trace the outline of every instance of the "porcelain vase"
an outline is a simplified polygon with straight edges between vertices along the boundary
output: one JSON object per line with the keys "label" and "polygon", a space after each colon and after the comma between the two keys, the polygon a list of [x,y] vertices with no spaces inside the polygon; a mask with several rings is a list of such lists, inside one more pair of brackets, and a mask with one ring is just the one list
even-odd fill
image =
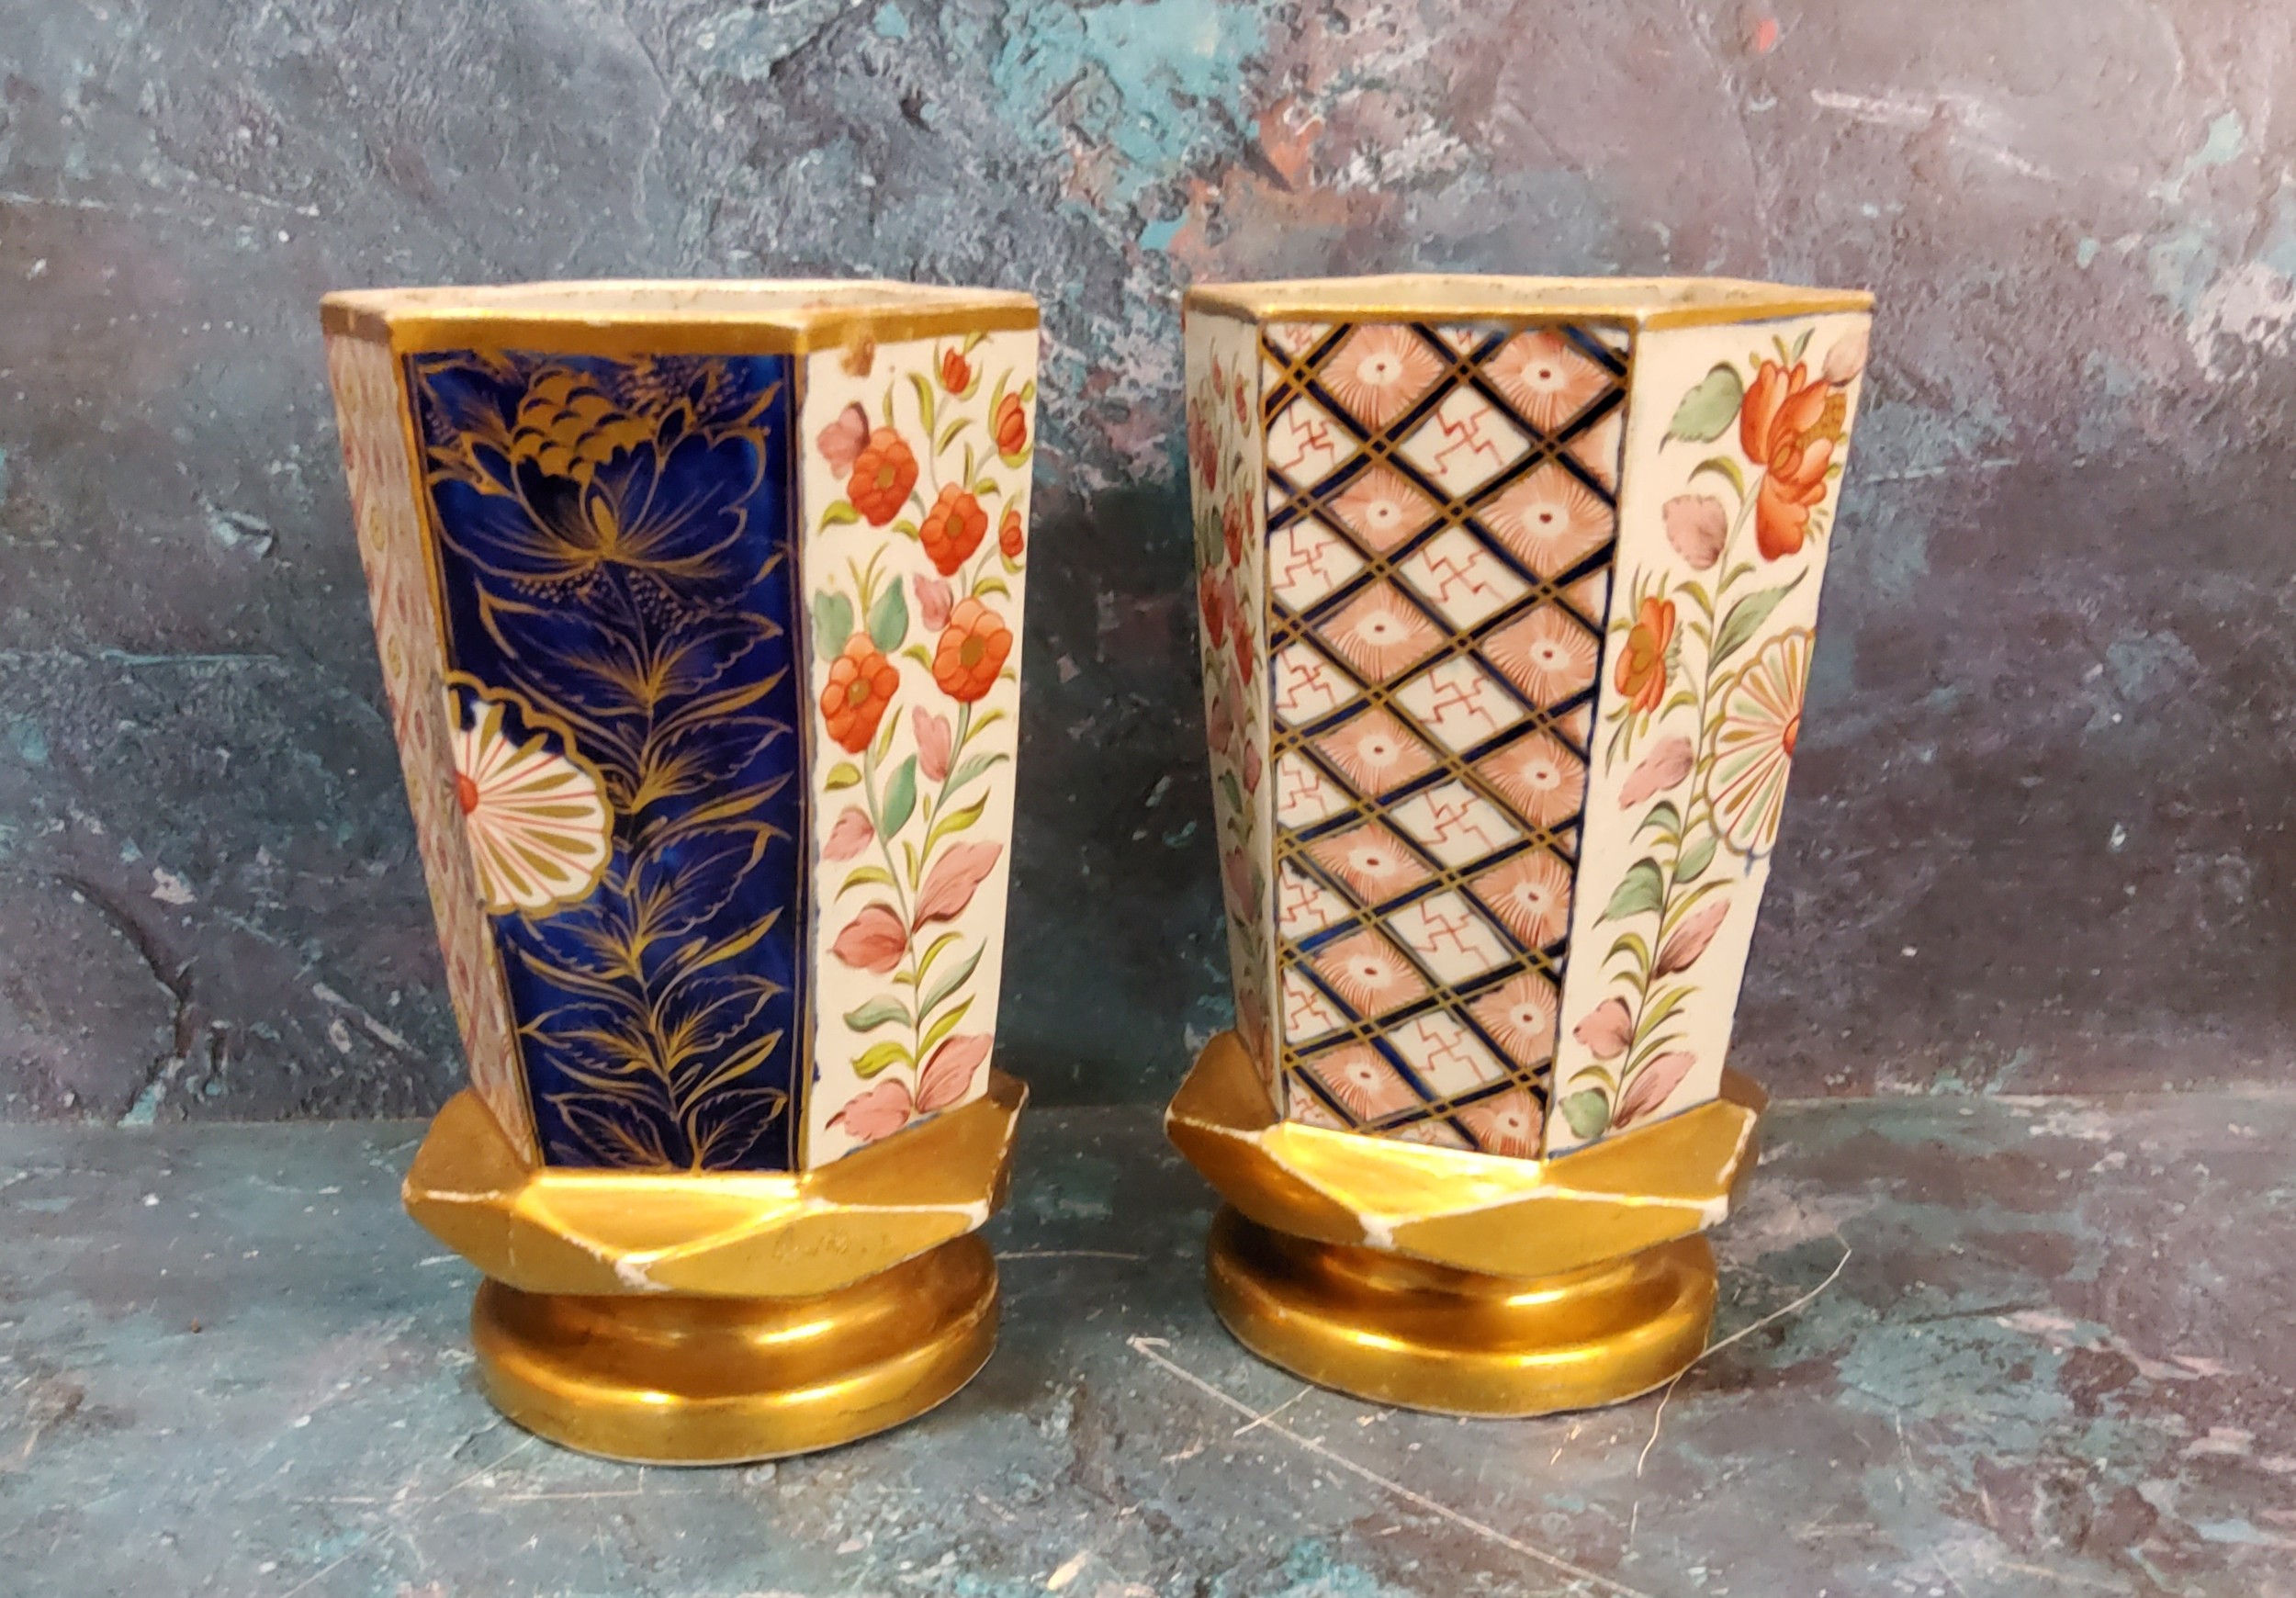
{"label": "porcelain vase", "polygon": [[1212,1241],[1214,1301],[1244,1342],[1309,1377],[1393,1401],[1473,1412],[1527,1412],[1626,1397],[1674,1374],[1704,1345],[1715,1293],[1706,1229],[1751,1158],[1760,1091],[1726,1067],[1733,1018],[1801,726],[1822,578],[1867,351],[1868,297],[1737,281],[1390,277],[1199,287],[1186,304],[1187,414],[1207,715],[1237,1029],[1207,1050],[1170,1115],[1173,1134],[1232,1202]]}
{"label": "porcelain vase", "polygon": [[1022,1089],[992,1067],[1010,841],[1035,396],[1037,309],[1027,296],[872,283],[595,283],[341,293],[323,303],[329,364],[380,659],[471,1086],[439,1115],[407,1181],[411,1213],[485,1272],[473,1325],[488,1392],[514,1420],[580,1448],[642,1460],[758,1457],[846,1440],[945,1399],[981,1365],[995,1336],[995,1269],[974,1232],[1001,1193]]}

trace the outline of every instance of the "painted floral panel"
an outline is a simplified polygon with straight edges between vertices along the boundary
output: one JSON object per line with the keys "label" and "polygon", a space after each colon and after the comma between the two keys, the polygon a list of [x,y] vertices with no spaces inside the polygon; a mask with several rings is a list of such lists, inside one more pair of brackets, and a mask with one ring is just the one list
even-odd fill
{"label": "painted floral panel", "polygon": [[535,1157],[535,1133],[507,1002],[501,962],[483,912],[472,851],[464,834],[455,728],[426,545],[413,479],[406,404],[398,364],[384,344],[343,334],[327,339],[329,368],[388,703],[404,773],[450,994],[474,1089],[518,1148]]}
{"label": "painted floral panel", "polygon": [[1865,359],[1868,318],[1846,315],[1642,334],[1635,352],[1635,400],[1626,433],[1616,588],[1607,615],[1603,702],[1593,737],[1583,868],[1572,936],[1578,957],[1567,978],[1547,1148],[1556,1153],[1715,1097],[1801,724],[1823,567]]}
{"label": "painted floral panel", "polygon": [[[1593,325],[1505,330],[1391,321],[1274,322],[1259,330],[1261,468],[1257,499],[1265,512],[1266,726],[1274,788],[1266,859],[1273,875],[1278,1065],[1289,1118],[1430,1145],[1524,1158],[1538,1154],[1580,847],[1579,831],[1615,530],[1615,504],[1626,365],[1622,337]],[[1207,499],[1199,482],[1199,556]]]}
{"label": "painted floral panel", "polygon": [[449,351],[408,357],[405,366],[423,464],[445,669],[443,696],[473,894],[493,931],[543,1158],[553,1165],[640,1170],[787,1170],[797,1164],[804,974],[798,933],[805,914],[790,450],[794,402],[790,362],[782,357],[590,357],[510,351]]}
{"label": "painted floral panel", "polygon": [[1018,738],[1019,627],[1028,556],[1037,339],[1030,332],[882,344],[809,357],[802,420],[806,627],[805,733],[816,835],[812,856],[813,1082],[805,1114],[805,1164],[816,1166],[985,1092],[998,1005]]}
{"label": "painted floral panel", "polygon": [[1199,636],[1227,940],[1238,1030],[1279,1114],[1287,1100],[1272,1022],[1274,883],[1269,872],[1272,818],[1283,775],[1270,767],[1268,697],[1265,686],[1268,577],[1282,557],[1266,546],[1257,330],[1230,318],[1189,316],[1185,326],[1187,438],[1198,580]]}

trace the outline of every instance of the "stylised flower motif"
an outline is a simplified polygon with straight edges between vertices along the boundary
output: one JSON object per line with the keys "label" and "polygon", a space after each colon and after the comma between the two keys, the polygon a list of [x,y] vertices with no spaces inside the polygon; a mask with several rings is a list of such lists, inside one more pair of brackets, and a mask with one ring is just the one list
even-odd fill
{"label": "stylised flower motif", "polygon": [[848,472],[870,441],[871,432],[867,413],[859,403],[847,406],[817,437],[817,447],[833,470],[841,473]]}
{"label": "stylised flower motif", "polygon": [[1555,604],[1541,604],[1525,616],[1506,625],[1486,641],[1486,653],[1518,688],[1542,704],[1553,705],[1584,692],[1595,682],[1599,667],[1596,639],[1589,630]]}
{"label": "stylised flower motif", "polygon": [[1363,794],[1380,795],[1424,773],[1434,765],[1434,756],[1394,715],[1374,708],[1316,741],[1316,746]]}
{"label": "stylised flower motif", "polygon": [[1767,642],[1724,691],[1712,761],[1704,782],[1724,844],[1737,853],[1750,857],[1768,852],[1775,843],[1785,790],[1800,729],[1813,636],[1808,628],[1792,628]]}
{"label": "stylised flower motif", "polygon": [[1478,762],[1477,771],[1533,823],[1552,827],[1566,821],[1581,807],[1587,781],[1583,763],[1563,743],[1544,732],[1532,732],[1503,749]]}
{"label": "stylised flower motif", "polygon": [[914,912],[914,925],[919,928],[937,921],[951,921],[965,910],[1002,854],[1002,844],[984,841],[952,844],[946,848],[929,869],[918,892]]}
{"label": "stylised flower motif", "polygon": [[1728,537],[1728,517],[1725,506],[1711,495],[1683,495],[1669,500],[1661,506],[1661,517],[1668,540],[1694,569],[1709,570],[1718,560]]}
{"label": "stylised flower motif", "polygon": [[1615,681],[1617,691],[1626,695],[1630,707],[1639,714],[1655,710],[1663,700],[1667,683],[1668,656],[1677,618],[1673,602],[1653,597],[1644,599],[1619,657]]}
{"label": "stylised flower motif", "polygon": [[1510,1090],[1465,1108],[1460,1113],[1483,1153],[1516,1158],[1529,1157],[1536,1152],[1540,1128],[1538,1110],[1527,1094],[1520,1090]]}
{"label": "stylised flower motif", "polygon": [[912,580],[917,598],[917,614],[927,628],[936,630],[946,626],[954,599],[950,585],[941,580],[919,576]]}
{"label": "stylised flower motif", "polygon": [[951,754],[952,734],[948,719],[919,706],[913,708],[911,720],[920,774],[929,781],[940,782],[947,778]]}
{"label": "stylised flower motif", "polygon": [[1368,1044],[1347,1044],[1309,1063],[1307,1069],[1358,1121],[1376,1120],[1418,1103],[1416,1095],[1395,1069]]}
{"label": "stylised flower motif", "polygon": [[900,917],[891,907],[880,902],[867,905],[832,942],[831,952],[845,964],[880,975],[892,973],[908,949],[908,931]]}
{"label": "stylised flower motif", "polygon": [[919,1074],[916,1101],[917,1109],[929,1112],[943,1109],[962,1102],[969,1095],[974,1079],[989,1056],[993,1039],[986,1033],[951,1035],[929,1058]]}
{"label": "stylised flower motif", "polygon": [[1007,561],[1018,561],[1022,555],[1025,542],[1023,523],[1019,508],[1007,506],[999,525],[998,541],[999,551]]}
{"label": "stylised flower motif", "polygon": [[1869,347],[1869,329],[1860,326],[1838,340],[1829,349],[1823,361],[1822,375],[1828,382],[1838,387],[1845,387],[1862,373],[1867,362]]}
{"label": "stylised flower motif", "polygon": [[1348,830],[1317,839],[1309,846],[1309,852],[1324,869],[1341,880],[1366,905],[1377,905],[1426,880],[1428,871],[1393,832],[1380,822],[1369,821]]}
{"label": "stylised flower motif", "polygon": [[872,1142],[904,1128],[912,1118],[913,1101],[909,1086],[900,1080],[886,1080],[855,1096],[829,1119],[827,1126],[842,1130],[858,1142]]}
{"label": "stylised flower motif", "polygon": [[1221,506],[1221,535],[1228,565],[1232,568],[1241,561],[1246,528],[1246,511],[1242,500],[1231,498]]}
{"label": "stylised flower motif", "polygon": [[1216,489],[1220,464],[1218,439],[1204,404],[1199,398],[1189,398],[1186,409],[1187,443],[1190,462],[1204,491],[1208,493]]}
{"label": "stylised flower motif", "polygon": [[855,857],[875,838],[874,827],[866,812],[859,806],[849,805],[838,816],[822,848],[823,860],[838,862]]}
{"label": "stylised flower motif", "polygon": [[1322,636],[1372,681],[1386,681],[1425,658],[1438,647],[1442,638],[1422,613],[1390,585],[1381,582],[1366,589],[1323,627]]}
{"label": "stylised flower motif", "polygon": [[849,752],[859,753],[868,745],[900,683],[898,669],[872,643],[866,633],[857,632],[848,639],[841,653],[831,662],[820,700],[820,707],[831,739]]}
{"label": "stylised flower motif", "polygon": [[949,393],[961,395],[969,390],[973,377],[971,366],[960,348],[953,346],[943,352],[940,372],[941,386]]}
{"label": "stylised flower motif", "polygon": [[932,669],[935,681],[944,692],[962,703],[974,703],[987,695],[1012,647],[1012,634],[1003,619],[975,598],[967,598],[956,603],[936,647]]}
{"label": "stylised flower motif", "polygon": [[1247,687],[1254,681],[1255,658],[1254,635],[1249,622],[1235,604],[1232,592],[1230,596],[1231,611],[1230,643],[1238,681]]}
{"label": "stylised flower motif", "polygon": [[1763,361],[1746,392],[1740,409],[1740,444],[1748,458],[1765,469],[1758,492],[1755,518],[1757,547],[1765,559],[1774,560],[1801,550],[1812,511],[1826,497],[1828,470],[1846,420],[1846,399],[1822,377],[1807,378],[1806,365],[1796,363],[1789,373],[1773,361]]}
{"label": "stylised flower motif", "polygon": [[1634,1028],[1633,1016],[1623,997],[1613,996],[1605,1000],[1579,1022],[1573,1030],[1573,1037],[1591,1051],[1598,1059],[1608,1059],[1624,1053],[1633,1039]]}
{"label": "stylised flower motif", "polygon": [[1685,1051],[1663,1052],[1647,1061],[1626,1084],[1611,1122],[1612,1131],[1621,1128],[1661,1107],[1695,1064],[1694,1056]]}
{"label": "stylised flower motif", "polygon": [[1006,394],[999,400],[992,418],[993,437],[999,455],[1010,464],[1026,449],[1029,443],[1028,419],[1023,402],[1017,394]]}
{"label": "stylised flower motif", "polygon": [[1658,793],[1674,787],[1691,773],[1694,764],[1694,749],[1689,737],[1674,736],[1658,741],[1634,768],[1620,791],[1618,803],[1622,809],[1629,808]]}
{"label": "stylised flower motif", "polygon": [[1206,639],[1212,649],[1217,650],[1225,645],[1229,617],[1232,603],[1223,575],[1203,569],[1199,576],[1199,603]]}
{"label": "stylised flower motif", "polygon": [[1711,899],[1682,921],[1666,940],[1650,972],[1653,978],[1672,974],[1691,967],[1710,945],[1730,908],[1727,897],[1717,897]]}
{"label": "stylised flower motif", "polygon": [[1557,993],[1552,981],[1534,972],[1524,972],[1478,998],[1470,1007],[1472,1013],[1517,1066],[1535,1066],[1551,1058],[1557,1031]]}
{"label": "stylised flower motif", "polygon": [[1610,538],[1615,525],[1614,510],[1564,466],[1550,460],[1509,486],[1478,513],[1480,519],[1518,557],[1542,576],[1556,577],[1579,563]]}
{"label": "stylised flower motif", "polygon": [[1327,360],[1320,372],[1321,381],[1353,416],[1374,429],[1386,427],[1428,390],[1445,366],[1425,341],[1406,325],[1373,322],[1355,329]]}
{"label": "stylised flower motif", "polygon": [[1227,753],[1237,726],[1226,696],[1216,691],[1210,696],[1206,716],[1208,745],[1214,752]]}
{"label": "stylised flower motif", "polygon": [[1491,380],[1534,425],[1551,433],[1584,409],[1611,381],[1604,368],[1587,356],[1560,330],[1544,329],[1518,333],[1490,360],[1485,368]]}
{"label": "stylised flower motif", "polygon": [[1364,931],[1332,946],[1314,959],[1315,968],[1347,1004],[1361,1015],[1378,1017],[1424,995],[1425,985],[1406,960],[1375,932]]}
{"label": "stylised flower motif", "polygon": [[1243,750],[1240,765],[1243,782],[1247,793],[1255,793],[1263,774],[1263,758],[1259,748],[1255,744],[1247,743]]}
{"label": "stylised flower motif", "polygon": [[473,720],[462,722],[450,692],[449,715],[456,723],[452,743],[456,793],[481,894],[490,913],[539,913],[583,897],[596,885],[609,858],[611,817],[599,781],[593,773],[551,747],[551,739],[539,733],[515,744],[503,733],[504,705],[478,698]]}
{"label": "stylised flower motif", "polygon": [[1334,517],[1376,552],[1387,553],[1423,529],[1441,510],[1427,494],[1392,467],[1380,464],[1364,470],[1327,506]]}
{"label": "stylised flower motif", "polygon": [[870,433],[864,446],[854,456],[847,489],[848,500],[872,525],[882,526],[892,521],[906,502],[918,478],[918,465],[908,445],[890,427],[879,427]]}
{"label": "stylised flower motif", "polygon": [[1544,850],[1531,850],[1514,858],[1471,880],[1475,892],[1523,943],[1533,948],[1546,947],[1563,936],[1571,905],[1571,869],[1558,857]]}
{"label": "stylised flower motif", "polygon": [[988,515],[973,493],[958,485],[943,485],[919,529],[920,542],[929,560],[943,577],[952,576],[979,546],[987,530]]}

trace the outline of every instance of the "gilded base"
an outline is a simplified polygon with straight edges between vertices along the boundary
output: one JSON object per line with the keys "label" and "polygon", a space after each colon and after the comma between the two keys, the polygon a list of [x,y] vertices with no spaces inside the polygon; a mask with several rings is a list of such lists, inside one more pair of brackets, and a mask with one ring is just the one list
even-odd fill
{"label": "gilded base", "polygon": [[471,1323],[482,1385],[490,1400],[518,1425],[567,1447],[619,1460],[653,1464],[713,1465],[769,1459],[851,1442],[914,1418],[952,1396],[984,1366],[994,1345],[999,1306],[991,1250],[978,1235],[966,1235],[834,1291],[801,1298],[735,1298],[667,1295],[529,1293],[489,1278],[478,1289]]}
{"label": "gilded base", "polygon": [[1682,1238],[1611,1261],[1547,1277],[1512,1277],[1469,1271],[1363,1246],[1311,1240],[1271,1230],[1224,1206],[1212,1225],[1209,1247],[1209,1296],[1224,1324],[1253,1353],[1317,1385],[1382,1403],[1458,1415],[1530,1416],[1618,1402],[1650,1390],[1685,1369],[1705,1348],[1716,1297],[1716,1263],[1703,1235]]}

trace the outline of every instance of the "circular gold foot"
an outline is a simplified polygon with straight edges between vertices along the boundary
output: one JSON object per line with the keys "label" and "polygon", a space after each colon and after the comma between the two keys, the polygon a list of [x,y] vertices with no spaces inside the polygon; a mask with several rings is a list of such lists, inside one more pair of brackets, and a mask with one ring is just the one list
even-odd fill
{"label": "circular gold foot", "polygon": [[1704,1349],[1717,1294],[1714,1257],[1705,1237],[1693,1235],[1603,1264],[1546,1277],[1513,1278],[1466,1271],[1364,1247],[1311,1241],[1272,1231],[1224,1207],[1211,1227],[1209,1247],[1210,1299],[1228,1329],[1252,1352],[1312,1382],[1366,1399],[1409,1408],[1464,1415],[1531,1416],[1615,1402],[1647,1392],[1683,1370]]}
{"label": "circular gold foot", "polygon": [[830,1294],[792,1299],[726,1299],[671,1294],[597,1296],[527,1293],[490,1279],[479,1287],[471,1322],[482,1385],[491,1401],[517,1424],[568,1447],[613,1458],[646,1463],[699,1465],[760,1460],[824,1448],[872,1435],[918,1415],[951,1397],[983,1367],[995,1343],[998,1292],[991,1251],[977,1235],[966,1235]]}

